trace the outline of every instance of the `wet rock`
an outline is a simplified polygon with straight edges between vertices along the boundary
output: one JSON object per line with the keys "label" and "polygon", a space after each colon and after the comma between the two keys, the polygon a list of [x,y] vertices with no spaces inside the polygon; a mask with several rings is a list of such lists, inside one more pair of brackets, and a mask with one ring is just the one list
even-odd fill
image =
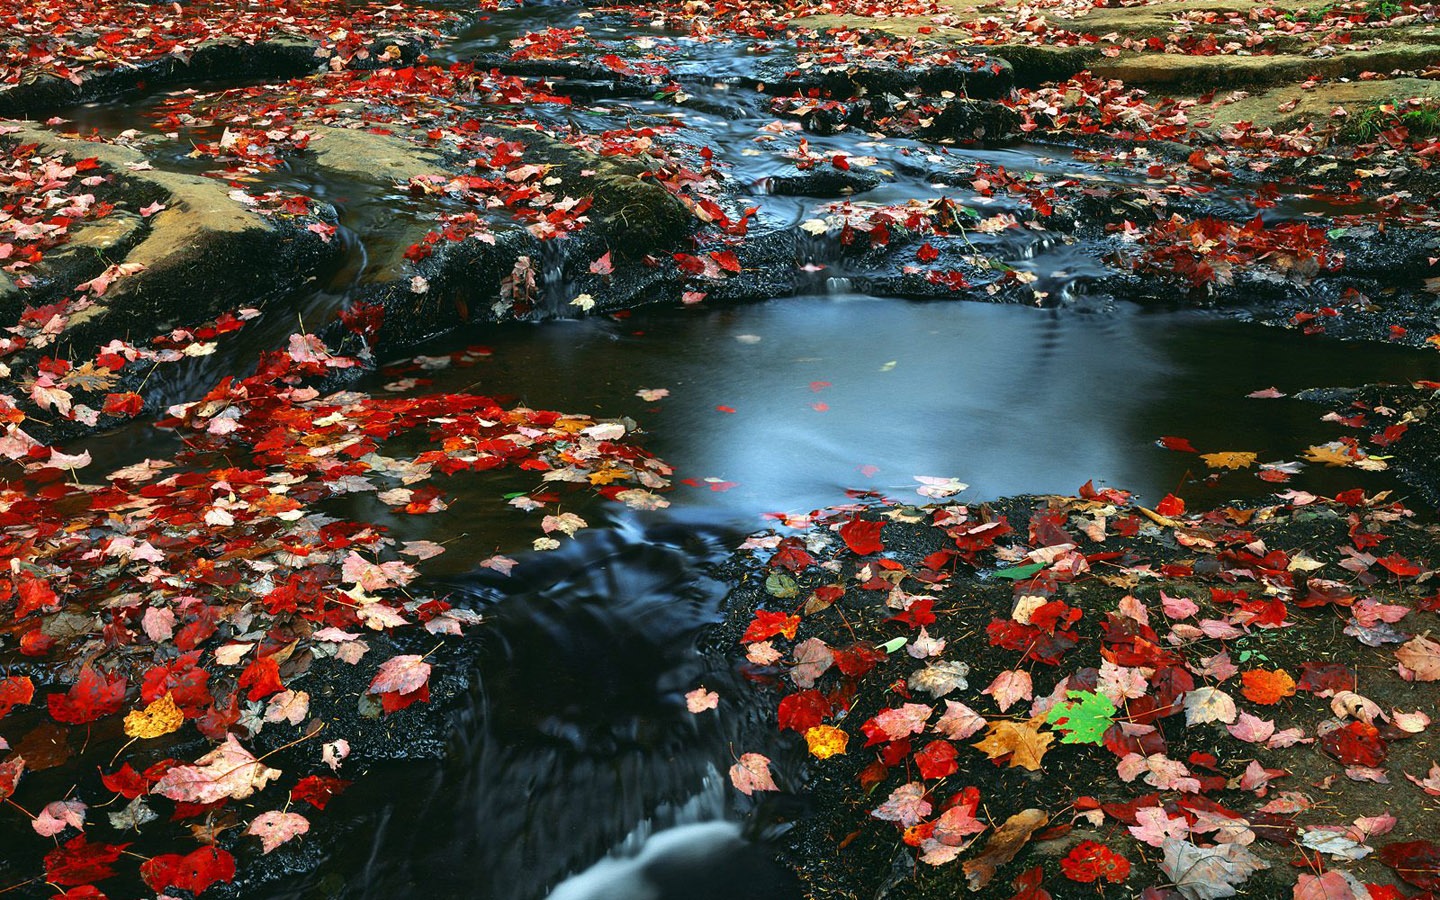
{"label": "wet rock", "polygon": [[48,74],[40,74],[16,85],[0,87],[0,118],[41,117],[48,112],[72,105],[116,96],[131,90],[214,79],[291,77],[318,70],[325,62],[315,54],[319,44],[297,39],[278,39],[251,44],[223,41],[210,42],[197,47],[187,60],[171,55],[110,69],[86,70],[79,78],[79,83]]}
{"label": "wet rock", "polygon": [[[102,170],[114,178],[116,191],[126,208],[114,222],[81,227],[69,252],[55,254],[36,289],[0,293],[5,315],[18,314],[20,304],[43,304],[73,292],[76,277],[92,278],[113,263],[135,264],[144,268],[115,282],[87,308],[72,314],[65,335],[77,352],[120,335],[151,335],[183,323],[198,321],[236,306],[238,297],[257,306],[315,280],[334,259],[337,248],[306,228],[315,219],[263,215],[232,198],[231,189],[221,181],[152,167],[147,156],[134,148],[66,137],[36,126],[23,126],[10,139],[37,145],[41,153],[65,153],[72,159],[96,158]],[[133,211],[159,200],[166,207],[143,221]]]}
{"label": "wet rock", "polygon": [[1406,484],[1412,487],[1430,508],[1440,507],[1440,389],[1431,382],[1406,385],[1369,385],[1353,388],[1318,388],[1299,392],[1297,397],[1320,405],[1342,416],[1366,415],[1369,424],[1368,431],[1384,435],[1388,429],[1398,426],[1399,432],[1384,449],[1389,464]]}
{"label": "wet rock", "polygon": [[882,58],[868,59],[840,65],[824,65],[782,71],[787,63],[777,61],[768,64],[768,91],[780,95],[818,91],[823,96],[842,98],[858,97],[869,94],[889,94],[900,95],[917,92],[928,97],[938,97],[947,92],[960,97],[995,100],[1008,97],[1014,86],[1014,69],[1007,61],[994,57],[969,55],[927,64],[896,63]]}
{"label": "wet rock", "polygon": [[793,166],[768,178],[766,184],[768,193],[779,196],[800,196],[830,198],[838,198],[873,190],[885,180],[877,174],[866,171],[844,170],[825,165],[802,170]]}

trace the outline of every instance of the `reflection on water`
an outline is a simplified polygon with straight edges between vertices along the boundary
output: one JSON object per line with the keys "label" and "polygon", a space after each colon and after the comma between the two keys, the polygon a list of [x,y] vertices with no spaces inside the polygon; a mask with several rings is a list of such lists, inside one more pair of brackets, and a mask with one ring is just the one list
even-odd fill
{"label": "reflection on water", "polygon": [[[1088,479],[1134,490],[1150,503],[1172,491],[1194,500],[1261,495],[1276,488],[1246,471],[1227,475],[1216,485],[1192,482],[1206,474],[1196,456],[1163,451],[1153,443],[1164,434],[1188,437],[1200,451],[1253,450],[1264,461],[1298,458],[1308,445],[1349,432],[1319,421],[1320,409],[1302,401],[1246,399],[1245,394],[1272,385],[1287,393],[1309,386],[1437,377],[1440,368],[1432,354],[1381,345],[1346,344],[1189,313],[1147,313],[1125,305],[1102,315],[977,304],[918,303],[851,296],[797,298],[728,310],[643,310],[630,316],[502,327],[483,336],[495,354],[475,368],[428,373],[434,390],[468,389],[509,396],[531,406],[634,418],[646,430],[645,444],[678,469],[669,518],[751,528],[766,511],[802,512],[843,501],[846,489],[874,490],[916,501],[914,475],[953,476],[972,486],[962,498],[979,499],[1029,492],[1071,492]],[[447,485],[460,502],[456,515],[389,525],[432,529],[435,540],[468,533],[435,563],[463,568],[499,548],[520,549],[531,538],[532,522],[503,503],[501,495],[526,483],[475,478]],[[1293,484],[1328,493],[1360,482],[1375,489],[1393,484],[1381,474],[1310,467]],[[670,396],[651,403],[634,396],[641,388],[666,388]],[[568,498],[566,507],[592,519],[600,512]],[[464,337],[425,349],[433,354],[465,343]]]}

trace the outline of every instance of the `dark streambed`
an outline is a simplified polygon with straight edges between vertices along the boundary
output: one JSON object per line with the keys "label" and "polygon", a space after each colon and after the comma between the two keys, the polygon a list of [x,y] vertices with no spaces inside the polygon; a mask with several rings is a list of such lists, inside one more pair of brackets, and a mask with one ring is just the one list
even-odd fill
{"label": "dark streambed", "polygon": [[[259,890],[267,896],[539,898],[697,897],[704,884],[723,885],[721,896],[790,898],[794,887],[754,843],[804,809],[785,798],[756,809],[727,786],[723,771],[763,724],[764,711],[744,704],[741,675],[697,652],[697,634],[716,619],[726,586],[710,570],[768,512],[800,513],[847,500],[846,489],[872,490],[920,501],[914,475],[946,476],[970,483],[962,498],[986,499],[1019,492],[1072,491],[1086,480],[1133,489],[1151,503],[1171,490],[1192,501],[1261,495],[1276,488],[1242,471],[1206,485],[1198,458],[1154,446],[1160,435],[1187,436],[1200,450],[1255,450],[1262,460],[1295,459],[1305,447],[1344,433],[1308,402],[1245,398],[1257,389],[1436,377],[1435,357],[1415,351],[1258,329],[1204,314],[1146,312],[1124,306],[1103,314],[968,304],[919,303],[833,294],[730,309],[641,310],[627,316],[501,327],[483,336],[493,354],[477,366],[416,373],[432,380],[423,390],[479,390],[538,406],[634,418],[647,431],[646,443],[677,467],[678,485],[665,512],[613,515],[614,505],[565,501],[593,525],[559,552],[524,557],[536,523],[505,504],[503,494],[531,486],[524,478],[451,480],[452,509],[442,515],[387,519],[382,508],[346,510],[383,521],[401,536],[448,541],[449,552],[427,564],[427,572],[485,611],[488,621],[473,631],[478,669],[471,706],[456,724],[451,758],[443,765],[385,766],[360,781],[335,814],[349,835],[342,848],[306,876]],[[1386,474],[1309,468],[1292,485],[1322,493],[1352,486],[1397,487]],[[524,559],[511,579],[473,573],[474,562],[499,550]],[[699,683],[723,694],[722,711],[690,716],[682,695]],[[663,885],[668,865],[713,873]],[[419,349],[432,357],[469,344],[458,336]],[[652,402],[634,396],[641,388],[667,388],[670,396]],[[378,390],[402,375],[376,375],[365,387]]]}

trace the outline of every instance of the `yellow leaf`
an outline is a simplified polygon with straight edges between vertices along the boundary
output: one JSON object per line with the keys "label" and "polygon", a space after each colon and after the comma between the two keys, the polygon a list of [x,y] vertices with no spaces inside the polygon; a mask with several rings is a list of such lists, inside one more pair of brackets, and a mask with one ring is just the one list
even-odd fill
{"label": "yellow leaf", "polygon": [[1200,455],[1210,468],[1238,469],[1247,468],[1257,462],[1257,454],[1252,452],[1243,452],[1230,451],[1205,454]]}
{"label": "yellow leaf", "polygon": [[804,736],[808,744],[810,753],[818,759],[826,759],[832,756],[845,753],[848,743],[848,734],[839,728],[827,725],[818,725],[812,727],[805,732]]}
{"label": "yellow leaf", "polygon": [[1343,444],[1330,444],[1310,446],[1303,455],[1305,460],[1312,463],[1321,463],[1331,466],[1349,466],[1355,461],[1347,451]]}
{"label": "yellow leaf", "polygon": [[1054,739],[1053,733],[1040,733],[1038,725],[1041,716],[1026,722],[1018,723],[1006,720],[995,721],[989,724],[986,736],[974,746],[986,753],[989,759],[997,761],[1009,756],[1009,767],[1022,767],[1034,772],[1040,768],[1042,759]]}
{"label": "yellow leaf", "polygon": [[171,694],[167,692],[164,696],[151,703],[143,709],[134,710],[127,714],[124,720],[124,732],[128,737],[148,739],[176,732],[184,722],[184,714],[175,703]]}

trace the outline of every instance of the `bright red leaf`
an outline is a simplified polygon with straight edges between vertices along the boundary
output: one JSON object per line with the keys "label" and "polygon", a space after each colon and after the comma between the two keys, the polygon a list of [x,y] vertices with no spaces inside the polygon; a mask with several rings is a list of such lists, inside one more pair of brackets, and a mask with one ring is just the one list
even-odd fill
{"label": "bright red leaf", "polygon": [[47,703],[52,717],[57,721],[67,724],[84,724],[119,712],[123,704],[127,685],[124,676],[99,673],[89,665],[82,669],[76,684],[65,694],[52,694],[47,697]]}

